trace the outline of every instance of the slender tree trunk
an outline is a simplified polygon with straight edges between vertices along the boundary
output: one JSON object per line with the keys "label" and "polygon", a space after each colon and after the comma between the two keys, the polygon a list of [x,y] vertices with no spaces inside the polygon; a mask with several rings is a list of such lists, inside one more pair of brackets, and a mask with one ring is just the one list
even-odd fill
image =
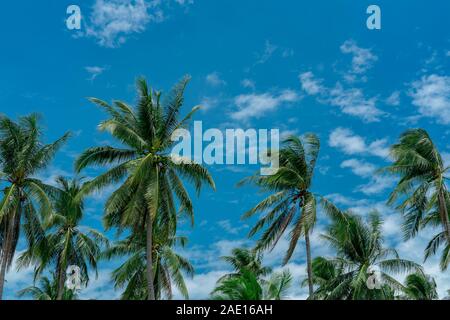
{"label": "slender tree trunk", "polygon": [[3,298],[4,283],[5,281],[6,273],[8,266],[8,258],[10,255],[14,229],[14,217],[12,217],[9,222],[5,224],[5,241],[3,245],[2,251],[0,271],[0,300],[4,299]]}
{"label": "slender tree trunk", "polygon": [[60,266],[58,272],[58,285],[57,300],[63,300],[64,290],[65,292],[65,272],[64,268]]}
{"label": "slender tree trunk", "polygon": [[147,245],[146,252],[147,250],[146,272],[147,282],[148,296],[148,300],[155,300],[154,279],[153,264],[152,247],[153,245],[152,240],[153,232],[152,219],[150,214],[147,223],[146,238]]}
{"label": "slender tree trunk", "polygon": [[446,203],[446,200],[444,188],[440,188],[438,196],[439,204],[439,208],[441,219],[444,229],[446,235],[447,241],[450,245],[450,227],[449,216]]}
{"label": "slender tree trunk", "polygon": [[311,251],[309,233],[308,229],[305,233],[306,250],[307,256],[307,269],[308,279],[309,295],[309,299],[312,299],[314,292],[312,274],[312,268]]}

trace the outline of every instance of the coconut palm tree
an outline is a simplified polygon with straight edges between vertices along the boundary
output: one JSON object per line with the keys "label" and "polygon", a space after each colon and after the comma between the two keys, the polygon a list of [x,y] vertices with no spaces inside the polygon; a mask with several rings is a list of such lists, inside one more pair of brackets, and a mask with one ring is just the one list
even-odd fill
{"label": "coconut palm tree", "polygon": [[326,299],[350,299],[354,300],[377,299],[393,299],[395,291],[401,292],[403,285],[394,279],[392,275],[404,272],[423,272],[422,267],[412,261],[401,259],[395,249],[383,248],[382,221],[378,212],[372,212],[366,221],[351,212],[343,212],[327,201],[324,206],[331,218],[331,224],[326,234],[321,236],[337,253],[336,258],[316,260],[317,283],[321,284],[316,293]]}
{"label": "coconut palm tree", "polygon": [[42,238],[44,234],[41,225],[41,218],[48,216],[51,212],[51,203],[45,191],[45,184],[35,176],[41,171],[47,167],[57,152],[69,137],[68,133],[51,144],[46,144],[42,142],[43,135],[38,123],[38,115],[20,117],[16,123],[4,116],[0,116],[0,177],[3,190],[3,198],[0,203],[0,225],[2,229],[0,257],[0,301],[2,298],[6,272],[11,267],[21,229],[30,247]]}
{"label": "coconut palm tree", "polygon": [[269,280],[258,279],[258,277],[252,272],[243,268],[240,273],[231,277],[225,277],[218,281],[217,285],[211,295],[213,300],[281,300],[286,297],[287,293],[291,286],[293,278],[288,270],[278,273],[272,274]]}
{"label": "coconut palm tree", "polygon": [[[156,224],[153,235],[153,251],[155,276],[154,281],[155,295],[158,300],[164,298],[169,299],[173,299],[173,287],[175,286],[185,299],[189,299],[188,291],[184,279],[184,273],[191,278],[194,273],[194,269],[188,260],[184,258],[173,250],[174,246],[184,247],[187,243],[187,239],[183,237],[175,237],[172,232],[168,233],[166,226]],[[103,257],[107,259],[119,258],[127,256],[127,260],[121,265],[113,271],[112,276],[116,289],[126,288],[121,297],[122,300],[144,300],[148,299],[148,295],[146,273],[146,240],[144,234],[134,234],[123,240],[119,241],[113,245],[103,253]]]}
{"label": "coconut palm tree", "polygon": [[229,278],[232,277],[240,276],[244,270],[249,271],[259,279],[268,275],[272,272],[271,268],[262,265],[262,254],[255,250],[250,250],[242,248],[236,248],[232,250],[232,256],[226,256],[221,258],[233,267],[235,273],[231,273],[224,276]]}
{"label": "coconut palm tree", "polygon": [[316,162],[319,154],[320,144],[318,137],[313,134],[308,134],[301,138],[292,136],[284,141],[284,145],[280,153],[280,168],[276,174],[269,176],[262,176],[256,175],[246,179],[242,183],[252,182],[263,190],[261,191],[274,192],[248,212],[244,214],[243,219],[249,218],[258,213],[265,214],[256,224],[248,236],[253,236],[263,229],[265,229],[257,245],[257,250],[273,249],[289,227],[292,227],[289,234],[290,244],[283,262],[286,265],[292,256],[301,236],[305,239],[306,250],[309,294],[313,296],[312,268],[310,236],[316,221],[316,197],[311,190]]}
{"label": "coconut palm tree", "polygon": [[414,273],[407,276],[405,281],[405,285],[403,291],[406,299],[417,300],[434,300],[438,299],[437,286],[435,281],[433,278],[422,273]]}
{"label": "coconut palm tree", "polygon": [[397,207],[402,213],[405,219],[403,229],[406,240],[417,235],[419,230],[429,225],[440,225],[443,231],[434,237],[428,245],[425,255],[426,259],[437,251],[440,246],[444,245],[441,261],[441,267],[444,271],[450,262],[450,196],[445,182],[448,178],[446,174],[449,168],[445,166],[439,151],[426,131],[422,129],[411,129],[402,134],[399,142],[391,147],[391,155],[394,161],[392,165],[384,170],[400,177],[399,182],[389,198],[388,204],[400,203]]}
{"label": "coconut palm tree", "polygon": [[18,259],[18,264],[19,268],[26,267],[31,264],[36,265],[35,272],[35,277],[39,276],[49,267],[53,265],[58,282],[57,293],[57,300],[62,300],[65,291],[66,271],[70,265],[76,266],[80,268],[82,281],[86,286],[89,281],[89,266],[97,273],[97,262],[103,247],[108,245],[108,240],[99,232],[89,227],[80,225],[83,216],[86,193],[82,188],[88,184],[83,184],[82,179],[75,179],[69,180],[63,177],[58,177],[56,180],[56,187],[50,186],[45,186],[44,190],[49,194],[53,204],[54,212],[47,218],[46,225],[47,234],[39,241],[34,246],[30,246]]}
{"label": "coconut palm tree", "polygon": [[[99,125],[100,130],[108,132],[125,147],[119,148],[110,146],[89,148],[76,160],[76,168],[78,172],[90,165],[113,165],[109,170],[92,181],[90,189],[97,190],[112,184],[122,183],[108,200],[105,207],[105,224],[107,229],[117,227],[120,232],[129,228],[135,233],[146,233],[146,272],[148,299],[155,300],[154,276],[153,237],[154,224],[159,221],[176,226],[179,215],[190,218],[193,224],[193,206],[189,195],[182,182],[183,178],[193,183],[198,193],[205,182],[214,188],[214,182],[207,170],[199,164],[185,160],[175,159],[169,155],[174,142],[171,138],[175,130],[186,127],[190,119],[198,109],[197,106],[180,121],[178,117],[183,103],[183,94],[189,79],[185,78],[174,88],[163,102],[161,93],[151,90],[144,79],[138,79],[138,102],[134,108],[121,101],[115,101],[112,106],[101,100],[93,98],[89,100],[102,107],[111,117]],[[176,203],[180,206],[179,213],[176,209]]]}
{"label": "coconut palm tree", "polygon": [[[28,295],[32,296],[34,300],[58,300],[58,286],[59,286],[57,277],[53,272],[52,276],[52,280],[47,277],[41,277],[39,280],[39,286],[31,286],[24,289],[18,292],[18,297],[23,297]],[[65,288],[63,294],[59,300],[78,300],[78,294],[72,290]]]}
{"label": "coconut palm tree", "polygon": [[212,299],[217,300],[282,300],[286,295],[292,284],[292,277],[288,269],[278,273],[272,273],[271,268],[263,266],[262,261],[263,258],[261,253],[255,250],[250,250],[242,248],[237,248],[232,250],[232,255],[221,258],[233,268],[233,272],[225,275],[218,280],[216,287],[211,294]]}

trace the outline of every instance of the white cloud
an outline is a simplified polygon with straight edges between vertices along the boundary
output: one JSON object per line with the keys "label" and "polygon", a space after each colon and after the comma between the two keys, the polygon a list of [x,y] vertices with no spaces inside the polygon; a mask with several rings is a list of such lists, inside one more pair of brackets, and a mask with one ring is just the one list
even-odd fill
{"label": "white cloud", "polygon": [[387,139],[379,139],[367,144],[365,138],[355,134],[349,129],[340,127],[339,127],[332,131],[329,137],[329,145],[332,147],[338,148],[346,154],[351,155],[370,155],[379,157],[385,159],[389,157],[389,150],[388,143]]}
{"label": "white cloud", "polygon": [[340,83],[337,83],[335,87],[329,90],[329,95],[325,101],[330,104],[336,106],[340,107],[343,113],[358,117],[367,122],[378,122],[380,118],[384,113],[376,107],[376,98],[366,98],[363,93],[361,89],[355,88],[351,88],[347,89],[343,87]]}
{"label": "white cloud", "polygon": [[231,118],[238,121],[247,121],[253,118],[260,118],[264,116],[269,112],[275,111],[281,104],[297,102],[300,98],[296,92],[291,90],[283,90],[280,94],[276,95],[270,93],[258,94],[245,94],[235,97],[234,101],[238,109],[236,112],[231,113]]}
{"label": "white cloud", "polygon": [[377,167],[370,163],[362,161],[355,159],[349,159],[341,163],[341,167],[350,169],[354,174],[360,177],[369,179],[369,183],[358,186],[356,190],[365,194],[370,195],[377,194],[393,186],[395,182],[395,179],[389,176],[380,175],[376,173]]}
{"label": "white cloud", "polygon": [[265,44],[264,51],[261,55],[258,55],[258,59],[256,63],[257,64],[263,64],[267,62],[272,56],[275,51],[276,51],[278,47],[277,46],[272,44],[269,40],[266,40]]}
{"label": "white cloud", "polygon": [[365,162],[355,159],[350,159],[341,163],[341,168],[347,168],[351,169],[354,174],[359,176],[362,177],[369,177],[373,175],[376,169],[376,168],[373,164]]}
{"label": "white cloud", "polygon": [[210,85],[214,87],[219,87],[217,86],[225,85],[226,83],[222,78],[221,80],[219,73],[217,72],[212,72],[205,77],[206,82]]}
{"label": "white cloud", "polygon": [[86,27],[86,35],[97,39],[99,45],[107,47],[117,47],[124,43],[129,35],[145,31],[147,25],[151,22],[160,22],[164,20],[164,16],[163,12],[160,8],[161,0],[155,0],[150,1],[140,0],[95,0],[91,15]]}
{"label": "white cloud", "polygon": [[253,80],[249,79],[244,79],[241,81],[241,85],[245,88],[255,89],[256,85],[255,87],[255,82]]}
{"label": "white cloud", "polygon": [[400,92],[398,91],[394,91],[386,100],[386,104],[393,106],[397,106],[400,105]]}
{"label": "white cloud", "polygon": [[220,101],[218,98],[212,97],[204,97],[201,102],[200,104],[202,108],[201,110],[204,111],[208,111],[214,108],[218,105]]}
{"label": "white cloud", "polygon": [[[120,47],[131,35],[144,32],[150,23],[160,23],[166,19],[164,11],[169,8],[171,0],[95,0],[89,19],[85,21],[85,36],[95,38],[99,45],[111,48]],[[173,1],[182,6],[193,4],[193,0],[175,0]]]}
{"label": "white cloud", "polygon": [[446,124],[450,124],[450,77],[446,76],[441,76],[433,73],[432,75],[424,76],[419,80],[412,83],[411,88],[410,95],[413,99],[412,104],[417,106],[420,114],[426,117],[436,118],[439,123]]}
{"label": "white cloud", "polygon": [[313,73],[311,72],[307,72],[300,74],[299,77],[301,84],[303,90],[309,95],[316,95],[321,93],[326,89],[322,86],[321,82],[323,81],[315,78]]}
{"label": "white cloud", "polygon": [[93,81],[105,71],[106,69],[105,67],[93,66],[89,66],[85,67],[85,69],[89,74],[91,76],[87,79],[90,81]]}
{"label": "white cloud", "polygon": [[246,229],[248,229],[249,226],[246,224],[239,226],[233,226],[230,220],[222,220],[217,223],[223,230],[230,234],[237,235],[242,231]]}
{"label": "white cloud", "polygon": [[366,98],[362,90],[358,88],[345,88],[338,82],[335,86],[330,88],[325,86],[322,84],[323,80],[316,78],[312,72],[306,72],[299,75],[300,82],[303,90],[309,95],[316,96],[318,102],[324,104],[335,106],[340,108],[343,113],[360,118],[366,122],[377,122],[384,113],[376,107],[377,98]]}
{"label": "white cloud", "polygon": [[[351,40],[347,40],[341,45],[340,49],[343,54],[352,54],[352,67],[350,71],[346,74],[345,78],[350,82],[358,80],[358,76],[362,75],[372,67],[374,62],[378,61],[378,57],[372,53],[370,49],[363,48],[359,47],[355,41]],[[364,77],[360,80],[366,80]]]}

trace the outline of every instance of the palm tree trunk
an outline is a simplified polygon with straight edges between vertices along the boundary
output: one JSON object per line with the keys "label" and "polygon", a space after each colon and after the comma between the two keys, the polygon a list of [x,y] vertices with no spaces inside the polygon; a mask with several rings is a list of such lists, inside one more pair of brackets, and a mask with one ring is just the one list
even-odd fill
{"label": "palm tree trunk", "polygon": [[309,295],[309,299],[312,299],[314,292],[312,274],[312,268],[311,251],[309,233],[308,229],[305,233],[306,250],[307,256],[307,269],[308,279]]}
{"label": "palm tree trunk", "polygon": [[148,300],[155,300],[154,280],[153,263],[152,249],[153,245],[152,240],[153,232],[153,228],[151,215],[149,215],[149,218],[147,222],[146,233],[147,251],[146,272],[147,282],[148,296]]}
{"label": "palm tree trunk", "polygon": [[9,222],[5,223],[5,241],[3,245],[2,251],[0,271],[0,300],[4,299],[3,298],[4,283],[5,281],[6,273],[8,266],[8,258],[10,255],[11,248],[13,236],[14,228],[14,218],[15,217],[11,218]]}
{"label": "palm tree trunk", "polygon": [[449,216],[447,208],[446,201],[445,192],[443,187],[441,187],[439,191],[438,197],[439,203],[439,209],[441,217],[441,219],[444,229],[446,235],[447,241],[450,245],[450,227]]}
{"label": "palm tree trunk", "polygon": [[65,289],[65,271],[61,266],[59,267],[58,268],[58,285],[57,300],[63,300],[63,297]]}

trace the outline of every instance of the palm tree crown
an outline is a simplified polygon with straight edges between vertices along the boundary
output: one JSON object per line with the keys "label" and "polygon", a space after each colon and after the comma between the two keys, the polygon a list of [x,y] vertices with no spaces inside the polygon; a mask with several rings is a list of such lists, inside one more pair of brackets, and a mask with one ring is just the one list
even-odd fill
{"label": "palm tree crown", "polygon": [[18,123],[0,115],[0,179],[3,190],[4,196],[0,204],[0,237],[1,243],[0,258],[0,301],[2,297],[6,271],[11,266],[21,229],[23,229],[27,242],[30,247],[36,242],[43,237],[43,231],[41,227],[41,220],[50,214],[52,210],[50,201],[45,191],[45,184],[35,177],[39,171],[46,168],[57,152],[69,137],[68,133],[51,144],[45,144],[41,141],[43,134],[39,126],[37,114],[19,118]]}
{"label": "palm tree crown", "polygon": [[[314,171],[320,148],[319,139],[313,134],[306,134],[302,140],[294,135],[285,140],[284,146],[280,152],[280,167],[277,173],[271,176],[254,176],[247,179],[242,182],[253,182],[264,191],[276,192],[269,196],[245,214],[243,218],[248,218],[260,212],[264,214],[251,231],[250,236],[257,234],[261,229],[266,228],[258,242],[257,249],[274,248],[289,226],[293,225],[290,234],[290,244],[284,260],[284,265],[290,260],[301,236],[305,237],[307,257],[308,272],[311,276],[311,257],[309,236],[316,222],[316,197],[311,191]],[[311,280],[309,284],[310,294],[314,293]]]}
{"label": "palm tree crown", "polygon": [[440,225],[443,231],[433,238],[426,249],[425,255],[426,259],[435,253],[441,245],[445,244],[441,260],[441,267],[444,271],[450,262],[450,224],[449,220],[450,198],[445,181],[448,168],[444,167],[442,157],[427,132],[422,129],[413,129],[405,132],[400,138],[399,143],[391,146],[391,154],[395,162],[384,170],[401,177],[388,202],[392,204],[401,200],[397,208],[403,213],[405,220],[403,228],[406,240],[415,236],[419,230],[429,225],[433,226]]}

